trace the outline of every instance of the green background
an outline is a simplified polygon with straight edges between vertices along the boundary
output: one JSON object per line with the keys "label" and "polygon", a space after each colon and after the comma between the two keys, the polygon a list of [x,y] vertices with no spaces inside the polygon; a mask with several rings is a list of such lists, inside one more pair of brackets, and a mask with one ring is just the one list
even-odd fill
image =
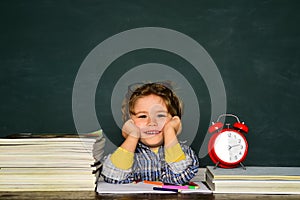
{"label": "green background", "polygon": [[[82,62],[93,48],[109,37],[126,30],[141,27],[162,27],[178,31],[191,37],[204,47],[218,67],[223,79],[227,96],[227,112],[236,114],[248,125],[250,130],[247,136],[249,143],[249,153],[244,165],[273,166],[300,166],[300,125],[299,121],[300,103],[300,56],[300,1],[292,0],[219,1],[213,0],[170,1],[162,0],[158,1],[140,0],[136,1],[122,0],[117,1],[75,0],[61,0],[57,1],[45,0],[5,0],[0,2],[0,18],[1,22],[0,41],[1,50],[0,55],[0,137],[12,134],[28,132],[33,133],[76,133],[72,112],[72,91],[77,72]],[[110,76],[119,75],[120,69],[126,65],[128,68],[153,61],[171,66],[179,65],[183,68],[187,63],[166,52],[155,50],[141,50],[123,56],[112,64]],[[201,103],[201,126],[192,146],[197,152],[209,125],[210,113],[209,94],[205,91]],[[101,95],[110,94],[113,86],[108,80],[107,85],[96,96],[96,108],[98,113],[110,106],[108,102],[100,102]],[[186,73],[196,90],[207,90],[202,79],[194,76],[192,72]],[[115,135],[116,140],[120,140],[118,129],[113,128],[114,122],[104,121]],[[209,157],[201,159],[201,165],[211,164]]]}

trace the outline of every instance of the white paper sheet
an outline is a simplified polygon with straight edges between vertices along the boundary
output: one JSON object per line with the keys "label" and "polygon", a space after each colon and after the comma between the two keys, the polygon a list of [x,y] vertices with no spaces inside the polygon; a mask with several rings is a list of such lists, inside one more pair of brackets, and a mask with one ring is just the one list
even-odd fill
{"label": "white paper sheet", "polygon": [[[142,182],[138,183],[124,184],[111,184],[104,182],[98,182],[97,187],[97,193],[101,194],[106,193],[113,193],[115,194],[120,193],[124,194],[141,193],[173,193],[175,192],[167,191],[159,191],[153,190],[153,187],[159,187],[151,184],[146,184]],[[198,189],[190,189],[180,190],[180,193],[212,193],[212,191],[207,188],[202,182],[195,182],[201,187]]]}

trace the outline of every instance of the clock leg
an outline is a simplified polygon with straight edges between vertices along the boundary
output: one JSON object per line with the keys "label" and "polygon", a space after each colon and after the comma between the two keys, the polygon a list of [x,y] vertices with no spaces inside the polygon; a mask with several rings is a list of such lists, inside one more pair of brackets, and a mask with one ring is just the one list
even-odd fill
{"label": "clock leg", "polygon": [[213,169],[216,169],[220,162],[218,161],[214,167]]}
{"label": "clock leg", "polygon": [[240,164],[244,171],[245,169],[246,171],[246,168],[241,161]]}

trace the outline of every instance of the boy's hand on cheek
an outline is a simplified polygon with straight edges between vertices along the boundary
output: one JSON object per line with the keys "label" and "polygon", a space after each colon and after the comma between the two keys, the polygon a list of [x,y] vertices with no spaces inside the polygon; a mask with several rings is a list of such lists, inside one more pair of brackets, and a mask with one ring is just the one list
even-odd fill
{"label": "boy's hand on cheek", "polygon": [[177,135],[180,134],[181,130],[181,121],[179,117],[177,116],[175,116],[171,118],[170,121],[165,124],[164,129],[164,144],[166,148],[172,147],[173,146],[178,143]]}
{"label": "boy's hand on cheek", "polygon": [[175,117],[172,117],[170,121],[165,124],[164,129],[164,134],[169,134],[167,133],[173,132],[177,135],[179,135],[181,133],[182,127],[181,121],[179,117],[177,116],[173,116]]}
{"label": "boy's hand on cheek", "polygon": [[141,132],[139,128],[135,125],[133,120],[131,119],[127,121],[126,121],[123,126],[122,129],[122,134],[124,138],[127,138],[129,135],[136,138],[140,138],[141,134]]}

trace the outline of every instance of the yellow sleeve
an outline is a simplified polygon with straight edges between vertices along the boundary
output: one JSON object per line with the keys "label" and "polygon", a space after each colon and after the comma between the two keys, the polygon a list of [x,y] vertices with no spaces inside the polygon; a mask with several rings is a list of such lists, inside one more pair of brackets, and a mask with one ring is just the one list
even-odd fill
{"label": "yellow sleeve", "polygon": [[110,158],[112,163],[113,164],[118,168],[120,169],[127,170],[131,168],[133,164],[134,158],[134,153],[130,152],[126,150],[121,147],[119,147],[111,156]]}
{"label": "yellow sleeve", "polygon": [[178,162],[186,159],[186,157],[179,143],[177,143],[177,144],[171,147],[165,149],[165,158],[167,162],[167,163]]}

